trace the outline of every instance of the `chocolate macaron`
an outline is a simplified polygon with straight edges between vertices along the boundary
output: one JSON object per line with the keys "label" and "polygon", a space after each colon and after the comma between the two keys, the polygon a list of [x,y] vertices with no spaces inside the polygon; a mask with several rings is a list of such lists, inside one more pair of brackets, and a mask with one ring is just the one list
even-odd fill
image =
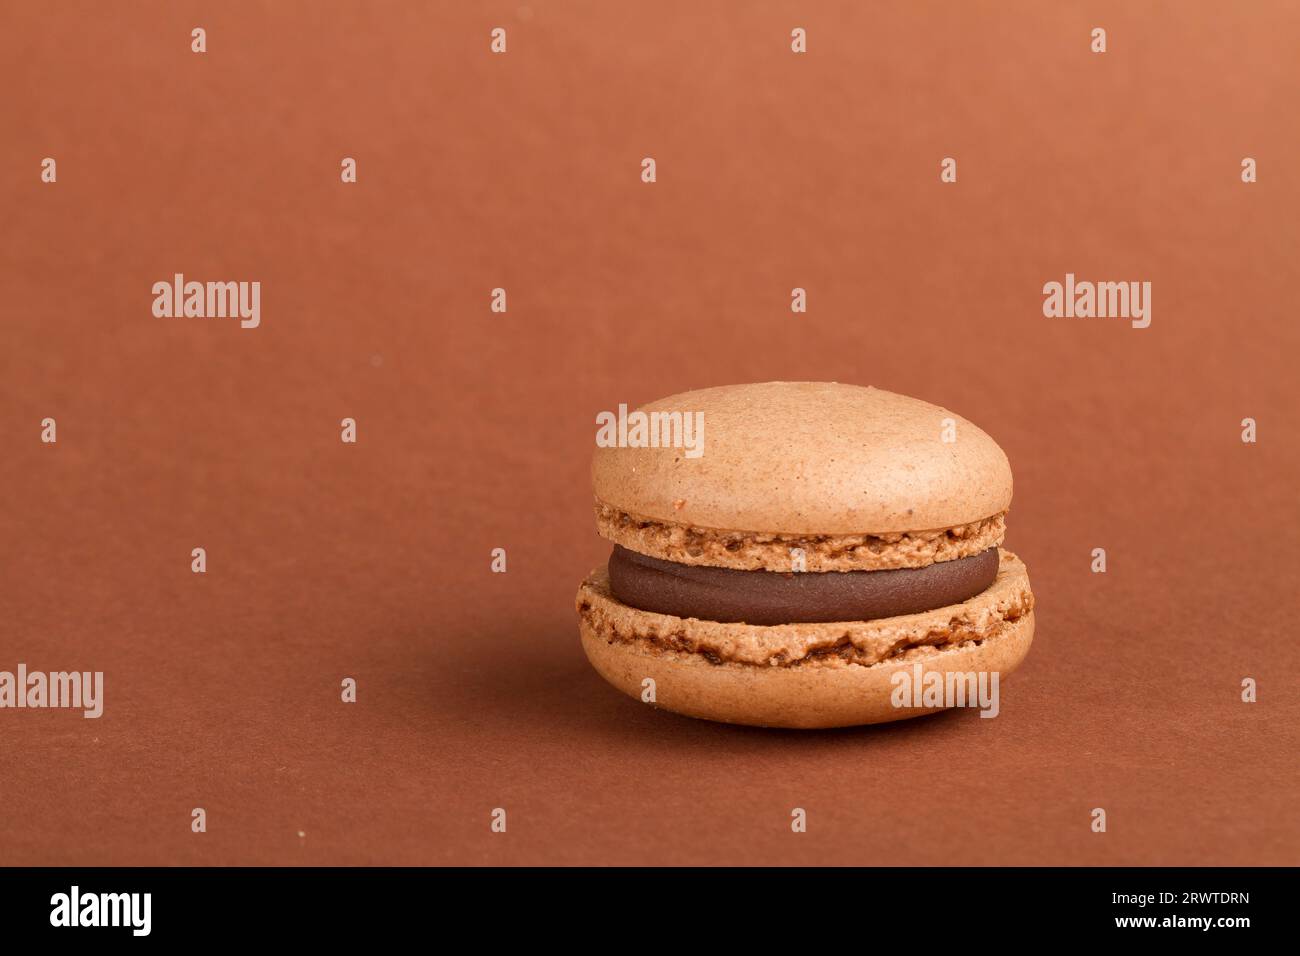
{"label": "chocolate macaron", "polygon": [[[714,720],[759,726],[817,728],[892,721],[951,707],[953,687],[974,687],[977,675],[1005,676],[1024,659],[1034,635],[1033,598],[1024,564],[1001,546],[1013,489],[1009,461],[996,443],[977,427],[946,409],[884,390],[832,383],[776,382],[713,388],[678,394],[608,420],[592,463],[597,531],[613,543],[612,557],[584,580],[576,599],[583,648],[596,670],[617,689],[675,712]],[[915,682],[950,692],[923,695]]]}

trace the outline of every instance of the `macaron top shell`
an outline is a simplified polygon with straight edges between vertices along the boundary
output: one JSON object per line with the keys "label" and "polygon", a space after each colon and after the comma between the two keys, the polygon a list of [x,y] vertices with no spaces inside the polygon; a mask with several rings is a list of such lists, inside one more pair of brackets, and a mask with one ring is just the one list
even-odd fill
{"label": "macaron top shell", "polygon": [[667,397],[638,409],[644,412],[703,413],[703,443],[697,458],[681,447],[597,447],[591,468],[597,501],[637,516],[690,527],[789,534],[894,533],[948,528],[980,521],[1008,510],[1012,495],[1012,474],[1004,452],[985,432],[956,414],[926,402],[879,389],[842,384],[773,382],[708,388]]}

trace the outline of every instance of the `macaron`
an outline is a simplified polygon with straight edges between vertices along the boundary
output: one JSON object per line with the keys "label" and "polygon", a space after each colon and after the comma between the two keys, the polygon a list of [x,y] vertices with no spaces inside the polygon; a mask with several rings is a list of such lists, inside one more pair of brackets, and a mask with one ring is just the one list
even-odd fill
{"label": "macaron", "polygon": [[597,532],[612,543],[611,556],[582,582],[576,600],[582,646],[592,665],[615,689],[666,710],[709,720],[768,727],[827,728],[901,720],[963,704],[964,695],[950,693],[991,676],[994,689],[1027,655],[1034,633],[1034,600],[1024,562],[1003,547],[1013,478],[1006,454],[985,431],[945,408],[888,391],[839,383],[771,382],[702,389],[671,396],[626,414],[602,413],[592,471]]}

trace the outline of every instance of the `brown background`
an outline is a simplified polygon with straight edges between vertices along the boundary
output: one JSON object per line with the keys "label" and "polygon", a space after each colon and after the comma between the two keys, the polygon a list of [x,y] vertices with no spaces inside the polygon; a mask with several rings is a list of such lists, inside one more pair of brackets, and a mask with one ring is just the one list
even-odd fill
{"label": "brown background", "polygon": [[[1297,863],[1297,504],[1295,254],[1300,244],[1297,7],[1293,3],[703,3],[6,3],[0,18],[0,183],[4,228],[0,669],[104,670],[107,712],[98,722],[67,711],[0,711],[0,863],[1161,863]],[[949,406],[984,427],[1008,450],[1018,481],[1008,544],[1027,560],[1039,603],[1037,643],[1025,667],[1005,684],[999,720],[964,711],[882,728],[805,734],[724,727],[658,713],[606,687],[581,656],[571,601],[578,581],[608,550],[594,533],[587,472],[597,411],[707,385],[770,379],[836,380],[881,386]],[[262,281],[263,325],[151,317],[151,284],[180,270],[189,278]],[[1154,324],[1043,318],[1041,285],[1070,271],[1092,280],[1151,280]],[[509,29],[508,54],[487,52],[491,27]],[[941,157],[959,159],[959,183],[939,184]],[[789,53],[791,27],[808,28],[810,53]],[[509,289],[509,314],[488,312],[492,287]],[[508,548],[509,573],[489,574],[489,550]],[[340,157],[358,159],[359,183],[339,183]],[[789,313],[792,287],[809,289],[808,315]],[[1088,52],[1094,25],[1109,29],[1109,53]],[[1089,573],[1091,548],[1108,549],[1110,573]],[[359,444],[338,441],[343,416],[359,420]],[[489,834],[489,812],[508,808],[509,833]],[[58,419],[58,445],[39,443],[42,417]],[[808,834],[789,832],[791,807],[809,810]],[[1258,445],[1238,440],[1243,416],[1259,420]],[[659,183],[639,182],[641,157],[658,159]],[[1242,156],[1259,160],[1260,182],[1240,183]],[[1238,702],[1245,675],[1259,680],[1259,703]],[[58,159],[58,184],[38,181],[42,157]],[[338,701],[343,676],[360,682],[355,706]],[[208,29],[209,53],[189,52],[193,26]],[[207,809],[209,833],[190,833],[190,809]],[[1108,809],[1109,833],[1089,832],[1095,806]],[[195,546],[209,550],[208,574],[189,571]]]}

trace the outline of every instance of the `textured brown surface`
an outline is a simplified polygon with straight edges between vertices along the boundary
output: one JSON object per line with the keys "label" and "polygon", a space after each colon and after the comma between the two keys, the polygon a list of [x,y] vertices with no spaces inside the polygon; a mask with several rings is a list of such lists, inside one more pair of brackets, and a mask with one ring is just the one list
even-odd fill
{"label": "textured brown surface", "polygon": [[[744,4],[529,4],[483,5],[183,2],[4,4],[0,16],[0,254],[5,280],[0,306],[0,664],[104,669],[107,712],[97,723],[66,712],[0,712],[0,863],[527,863],[1296,863],[1300,648],[1295,632],[1297,421],[1295,250],[1300,247],[1300,130],[1294,118],[1300,12],[1291,4]],[[1016,468],[1008,545],[1032,568],[1038,634],[994,721],[960,711],[864,730],[799,734],[726,727],[656,712],[612,690],[587,663],[575,632],[574,585],[610,548],[592,529],[589,470],[595,412],[721,382],[820,378],[880,386],[955,409],[993,434]],[[265,282],[262,327],[151,318],[149,284],[174,272]],[[1043,318],[1040,289],[1065,274],[1154,281],[1153,325]],[[785,41],[796,18],[810,30],[810,54],[791,57]],[[189,53],[189,29],[202,21],[211,35],[206,59]],[[486,54],[487,30],[510,27],[507,57]],[[959,157],[959,183],[938,183],[939,158]],[[1109,28],[1110,53],[1087,52],[1094,23]],[[488,313],[488,290],[509,287],[509,313]],[[338,160],[357,156],[361,181],[341,186]],[[58,417],[58,445],[38,443],[40,418]],[[56,187],[36,178],[45,155],[60,159]],[[358,418],[359,444],[338,442],[341,417]],[[793,286],[809,288],[809,314],[789,313]],[[1239,182],[1241,156],[1259,159],[1260,182]],[[489,549],[508,548],[509,572],[489,574]],[[643,156],[659,158],[659,182],[637,181]],[[357,704],[339,703],[341,677],[359,680]],[[189,552],[207,546],[209,573],[191,574]],[[1108,809],[1109,833],[1089,832],[1090,809]],[[1259,444],[1239,442],[1244,416],[1258,418]],[[1242,677],[1259,681],[1259,703],[1239,702]],[[209,833],[189,832],[194,806],[209,810]],[[509,809],[507,834],[488,832],[496,806]],[[794,806],[808,809],[808,833],[789,832]],[[1107,548],[1109,572],[1089,573],[1094,547]]]}
{"label": "textured brown surface", "polygon": [[1012,495],[1012,475],[1007,458],[994,439],[956,413],[911,396],[848,383],[773,381],[719,386],[656,399],[644,405],[642,414],[680,414],[702,422],[702,440],[692,453],[680,447],[596,447],[591,463],[596,501],[632,514],[702,528],[806,534],[849,534],[935,530],[981,521],[1009,509]]}

